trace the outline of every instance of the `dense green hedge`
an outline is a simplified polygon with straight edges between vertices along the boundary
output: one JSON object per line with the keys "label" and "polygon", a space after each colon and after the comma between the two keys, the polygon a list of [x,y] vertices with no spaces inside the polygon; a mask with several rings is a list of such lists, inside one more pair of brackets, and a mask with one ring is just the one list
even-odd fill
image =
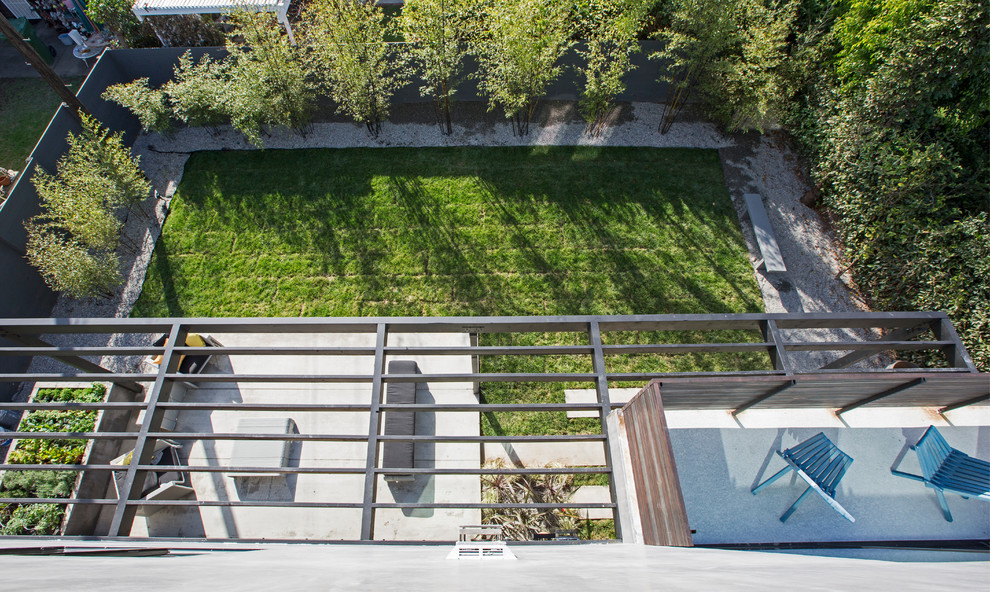
{"label": "dense green hedge", "polygon": [[990,113],[990,38],[988,4],[972,0],[850,0],[823,12],[818,0],[805,0],[805,13],[820,15],[816,26],[831,25],[831,30],[813,45],[799,48],[805,58],[803,89],[795,103],[791,129],[809,151],[815,177],[845,248],[854,277],[879,310],[946,310],[980,369],[990,370],[990,237],[987,214],[990,177],[987,154]]}

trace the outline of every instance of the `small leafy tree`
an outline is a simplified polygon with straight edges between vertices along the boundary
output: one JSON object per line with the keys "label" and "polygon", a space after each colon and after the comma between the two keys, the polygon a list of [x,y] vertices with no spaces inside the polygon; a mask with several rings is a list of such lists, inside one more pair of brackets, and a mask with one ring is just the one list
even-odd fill
{"label": "small leafy tree", "polygon": [[112,289],[120,283],[119,261],[114,253],[89,249],[79,241],[71,238],[66,230],[53,224],[35,225],[28,223],[27,257],[30,263],[38,269],[42,276],[53,289],[76,298],[95,296],[112,297]]}
{"label": "small leafy tree", "polygon": [[130,47],[157,47],[162,44],[156,37],[148,22],[140,22],[131,10],[134,3],[130,0],[91,0],[86,3],[85,12],[92,20],[103,25],[103,29],[111,31],[117,38],[118,43],[122,43]]}
{"label": "small leafy tree", "polygon": [[669,85],[668,92],[659,129],[662,134],[668,132],[689,98],[692,88],[713,71],[712,63],[726,55],[735,41],[735,32],[732,16],[734,2],[724,2],[720,0],[675,0],[670,15],[670,26],[659,31],[658,37],[664,44],[664,48],[649,57],[663,62],[661,80]]}
{"label": "small leafy tree", "polygon": [[411,44],[409,54],[416,73],[427,83],[419,89],[422,95],[432,97],[438,126],[442,134],[448,135],[452,133],[451,109],[452,98],[461,76],[465,56],[468,31],[466,17],[471,4],[469,0],[411,0],[405,3],[399,22],[404,39]]}
{"label": "small leafy tree", "polygon": [[171,128],[173,113],[166,94],[162,89],[152,89],[149,85],[149,78],[145,77],[131,82],[113,85],[107,88],[102,95],[102,99],[114,102],[130,110],[139,120],[145,131],[168,132]]}
{"label": "small leafy tree", "polygon": [[348,114],[358,122],[364,123],[372,137],[378,137],[382,123],[388,116],[391,98],[402,83],[400,74],[402,67],[400,53],[387,42],[388,27],[383,10],[376,3],[351,0],[329,0],[312,4],[303,15],[305,42],[309,50],[310,68],[319,78],[321,85],[338,105],[338,110]]}
{"label": "small leafy tree", "polygon": [[560,58],[571,44],[571,24],[568,3],[540,0],[492,0],[485,5],[487,12],[480,21],[479,30],[472,37],[471,50],[479,62],[479,87],[489,100],[489,112],[500,106],[512,123],[513,134],[528,135],[530,123],[541,97],[545,94],[548,87],[561,73]]}
{"label": "small leafy tree", "polygon": [[173,106],[175,117],[187,125],[211,127],[216,134],[217,128],[226,118],[224,107],[229,69],[226,61],[214,61],[207,55],[202,57],[198,63],[194,62],[191,54],[188,50],[179,58],[179,63],[174,69],[173,79],[166,84],[163,90]]}
{"label": "small leafy tree", "polygon": [[[315,96],[315,89],[298,48],[290,44],[288,38],[271,13],[240,11],[227,17],[236,26],[226,41],[229,54],[229,83],[226,89],[226,110],[234,126],[257,145],[261,145],[259,132],[262,125],[275,126],[279,125],[301,130],[309,123]],[[203,71],[210,76],[209,69]]]}
{"label": "small leafy tree", "polygon": [[586,45],[579,47],[578,52],[585,60],[585,65],[577,69],[586,82],[581,90],[580,105],[582,115],[588,124],[587,132],[594,137],[601,133],[612,110],[615,97],[626,88],[622,80],[625,74],[632,69],[631,55],[639,51],[638,37],[652,4],[643,0],[589,0],[582,7],[580,18],[587,37]]}
{"label": "small leafy tree", "polygon": [[650,57],[664,61],[667,69],[661,79],[671,85],[660,126],[661,133],[667,133],[693,90],[698,93],[708,114],[730,131],[753,129],[763,130],[777,121],[785,113],[792,90],[787,86],[786,65],[788,57],[788,42],[797,13],[797,0],[675,0],[671,14],[671,26],[660,31],[660,39],[665,42],[664,48]]}
{"label": "small leafy tree", "polygon": [[50,175],[39,169],[32,178],[41,200],[41,214],[33,218],[25,225],[28,233],[27,258],[39,271],[53,289],[77,297],[100,295],[110,296],[112,288],[120,283],[119,262],[115,252],[120,239],[122,224],[115,213],[121,208],[129,208],[149,194],[150,185],[139,170],[137,161],[123,144],[121,134],[111,134],[90,117],[82,116],[82,133],[68,135],[69,150],[59,161],[56,175]]}
{"label": "small leafy tree", "polygon": [[60,176],[65,179],[78,178],[86,178],[98,183],[102,188],[100,194],[103,202],[108,209],[123,207],[129,208],[139,201],[147,198],[151,190],[150,184],[139,167],[139,159],[133,156],[124,143],[122,133],[111,133],[91,117],[83,116],[81,132],[77,135],[70,133],[67,138],[69,149],[58,165]]}

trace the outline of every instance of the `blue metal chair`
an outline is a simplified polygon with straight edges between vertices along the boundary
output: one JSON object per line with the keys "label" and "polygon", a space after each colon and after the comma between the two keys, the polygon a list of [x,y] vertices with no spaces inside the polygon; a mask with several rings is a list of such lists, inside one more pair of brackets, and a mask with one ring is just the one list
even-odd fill
{"label": "blue metal chair", "polygon": [[943,492],[955,493],[966,499],[972,497],[990,502],[990,462],[975,458],[950,447],[944,438],[935,427],[931,425],[915,446],[911,447],[917,454],[923,475],[920,476],[890,468],[893,475],[923,482],[926,486],[934,489],[945,518],[949,523],[953,520]]}
{"label": "blue metal chair", "polygon": [[836,487],[853,461],[851,457],[837,448],[822,432],[815,436],[784,451],[776,453],[789,465],[752,489],[754,495],[793,469],[808,484],[807,488],[779,519],[784,523],[805,499],[813,491],[822,497],[828,505],[849,521],[855,522],[855,518],[850,514],[834,499]]}

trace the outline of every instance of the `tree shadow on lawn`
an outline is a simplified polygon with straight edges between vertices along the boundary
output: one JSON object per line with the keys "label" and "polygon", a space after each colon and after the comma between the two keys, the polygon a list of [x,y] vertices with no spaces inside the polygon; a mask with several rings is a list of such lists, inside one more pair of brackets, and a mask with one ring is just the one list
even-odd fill
{"label": "tree shadow on lawn", "polygon": [[[597,314],[731,312],[760,309],[755,283],[746,290],[741,275],[722,264],[712,250],[745,258],[746,251],[715,154],[691,151],[543,147],[533,148],[372,149],[279,151],[248,153],[198,153],[190,161],[180,194],[184,206],[212,219],[213,226],[235,231],[238,243],[258,257],[295,253],[306,259],[308,276],[329,275],[345,278],[360,297],[379,302],[391,300],[389,314],[422,314],[422,299],[429,299],[446,314]],[[158,246],[151,272],[159,276],[169,314],[205,313],[183,309],[169,262],[167,231]],[[473,193],[449,195],[449,186],[469,177],[478,179]],[[674,251],[654,236],[676,226]],[[701,281],[698,273],[707,269],[718,277],[712,285]],[[703,171],[655,171],[664,162],[668,167],[711,169]],[[441,195],[437,179],[448,179],[448,196]],[[677,212],[699,221],[701,229],[692,228]],[[731,302],[718,287],[722,282],[731,287]],[[471,227],[475,207],[484,219]]]}

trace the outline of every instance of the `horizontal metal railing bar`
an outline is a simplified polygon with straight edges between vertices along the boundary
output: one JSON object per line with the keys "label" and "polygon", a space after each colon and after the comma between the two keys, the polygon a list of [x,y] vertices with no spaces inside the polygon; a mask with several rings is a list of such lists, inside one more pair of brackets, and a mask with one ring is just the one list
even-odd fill
{"label": "horizontal metal railing bar", "polygon": [[812,342],[785,342],[780,343],[782,347],[789,351],[822,351],[845,350],[867,351],[872,350],[882,351],[887,350],[919,350],[945,347],[954,343],[950,341],[874,341],[870,342],[856,341]]}
{"label": "horizontal metal railing bar", "polygon": [[[137,465],[138,470],[162,472],[166,471],[220,473],[230,472],[235,473],[267,473],[290,474],[365,474],[367,470],[363,467],[249,467],[205,465]],[[0,466],[0,470],[34,470],[67,471],[126,471],[130,465],[91,464],[83,465],[30,465],[6,464]]]}
{"label": "horizontal metal railing bar", "polygon": [[[419,382],[593,382],[597,375],[590,373],[458,373],[454,374],[386,374],[382,376],[383,381],[400,383]],[[371,383],[373,375],[265,375],[243,374],[183,374],[175,373],[164,375],[169,380],[194,383]],[[0,382],[77,382],[82,381],[105,382],[134,381],[153,381],[158,375],[140,374],[100,374],[82,373],[78,374],[0,374]],[[714,376],[721,377],[744,376],[784,376],[785,372],[777,370],[748,370],[744,371],[678,372],[640,372],[634,373],[608,372],[605,377],[610,381],[647,381],[657,378],[696,377]],[[918,368],[909,370],[915,373],[961,372],[970,373],[966,368]],[[849,369],[818,369],[805,372],[795,371],[794,374],[849,374]],[[895,370],[863,370],[858,373],[895,372]]]}
{"label": "horizontal metal railing bar", "polygon": [[280,507],[303,508],[346,509],[363,509],[363,503],[343,502],[309,502],[285,500],[262,500],[252,501],[218,500],[185,500],[127,500],[126,505],[131,506],[175,506],[206,507]]}
{"label": "horizontal metal railing bar", "polygon": [[[386,474],[469,475],[515,475],[538,474],[611,474],[611,468],[603,467],[550,467],[528,468],[395,468],[382,467],[372,469],[373,472]],[[261,473],[292,474],[366,474],[366,467],[259,467],[203,465],[137,465],[138,470],[161,472],[165,471],[207,473]],[[58,471],[122,471],[127,469],[129,465],[94,464],[67,465],[25,464],[1,464],[0,470],[21,471],[35,471],[39,470]]]}
{"label": "horizontal metal railing bar", "polygon": [[606,373],[607,380],[611,382],[626,381],[638,382],[639,381],[647,381],[655,379],[665,379],[683,377],[695,378],[696,377],[722,377],[745,376],[785,376],[786,372],[775,370],[754,370],[752,371],[710,372],[665,372],[643,373]]}
{"label": "horizontal metal railing bar", "polygon": [[[249,501],[185,499],[187,500],[126,500],[128,506],[177,506],[200,507],[287,507],[298,508],[359,509],[363,507],[363,503],[339,502],[317,502],[261,500]],[[568,509],[615,508],[617,504],[609,503],[484,503],[473,502],[427,503],[395,503],[377,502],[371,505],[378,508],[412,509],[416,508],[457,509]],[[117,505],[118,499],[45,498],[0,498],[0,503],[79,505]]]}
{"label": "horizontal metal railing bar", "polygon": [[27,411],[34,410],[116,410],[143,409],[147,406],[145,402],[112,402],[90,403],[63,402],[39,403],[24,403],[0,403],[0,410],[23,410]]}
{"label": "horizontal metal railing bar", "polygon": [[528,468],[502,468],[498,469],[482,468],[379,468],[372,469],[377,473],[404,474],[418,474],[453,475],[466,474],[489,475],[515,475],[538,474],[607,474],[612,472],[610,468],[604,467],[550,467]]}
{"label": "horizontal metal railing bar", "polygon": [[202,410],[217,411],[291,411],[314,412],[361,412],[370,410],[370,404],[303,404],[281,403],[220,403],[198,402],[164,402],[156,404],[158,408],[192,411]]}
{"label": "horizontal metal railing bar", "polygon": [[443,443],[456,442],[460,443],[509,442],[561,442],[584,441],[604,441],[606,436],[599,434],[587,434],[575,435],[540,435],[518,436],[437,436],[415,435],[379,435],[378,439],[384,441],[439,442]]}
{"label": "horizontal metal railing bar", "polygon": [[391,404],[385,403],[379,406],[381,410],[406,411],[414,411],[418,412],[431,411],[447,412],[452,411],[491,412],[511,412],[534,411],[547,412],[570,411],[582,411],[599,410],[601,406],[595,403],[532,404],[523,403],[513,404],[496,404],[474,403],[452,404]]}
{"label": "horizontal metal railing bar", "polygon": [[[193,440],[238,440],[367,442],[368,434],[256,434],[234,433],[158,432],[149,432],[149,438],[186,441]],[[579,441],[600,441],[605,439],[605,435],[595,434],[581,435],[477,436],[379,435],[378,440],[412,441],[417,442],[460,442],[464,443],[483,442],[556,442]],[[7,438],[52,440],[69,439],[111,440],[132,439],[138,437],[138,432],[9,432],[2,434]]]}
{"label": "horizontal metal railing bar", "polygon": [[615,508],[617,504],[609,503],[481,503],[474,502],[462,503],[453,502],[447,503],[399,503],[377,502],[371,506],[380,509],[413,509],[420,508],[425,509],[429,508],[442,509],[587,509],[600,508],[604,509]]}
{"label": "horizontal metal railing bar", "polygon": [[793,374],[810,375],[820,375],[839,374],[852,375],[905,374],[934,374],[941,373],[956,374],[960,373],[967,374],[972,374],[972,372],[966,368],[908,368],[892,369],[882,368],[851,371],[847,368],[824,369],[810,370],[806,371],[798,370],[793,371]]}
{"label": "horizontal metal railing bar", "polygon": [[[191,411],[287,411],[310,412],[365,412],[370,410],[370,404],[302,404],[280,403],[220,403],[198,402],[169,402],[157,404],[157,408]],[[429,411],[447,412],[456,411],[485,412],[552,411],[584,411],[600,409],[600,405],[593,403],[534,404],[498,404],[464,403],[462,404],[383,404],[379,407],[383,410],[398,410],[422,412]],[[60,402],[58,403],[0,403],[0,410],[144,410],[148,404],[142,402],[81,403]]]}
{"label": "horizontal metal railing bar", "polygon": [[769,347],[773,347],[774,343],[764,342],[747,342],[729,343],[716,343],[668,344],[632,344],[602,345],[603,353],[611,355],[647,353],[660,354],[682,354],[692,353],[764,351]]}
{"label": "horizontal metal railing bar", "polygon": [[[387,354],[447,355],[579,355],[592,353],[593,347],[589,345],[552,345],[548,346],[467,346],[436,347],[416,346],[386,346],[383,351]],[[182,346],[173,348],[176,353],[191,355],[203,354],[228,355],[374,355],[375,347],[336,347],[330,346],[310,347]],[[773,342],[713,342],[706,343],[644,344],[625,344],[603,345],[603,352],[612,354],[633,353],[672,353],[758,351],[774,346]],[[63,346],[41,347],[0,347],[0,356],[42,355],[51,357],[129,355],[150,355],[163,353],[164,346],[146,346],[68,347]],[[784,347],[797,351],[834,350],[907,349],[921,349],[952,345],[953,341],[846,341],[824,342],[783,342]]]}
{"label": "horizontal metal railing bar", "polygon": [[155,318],[151,319],[107,318],[74,319],[58,318],[5,319],[0,329],[12,334],[57,333],[159,333],[168,331],[177,322],[190,332],[228,332],[252,333],[265,332],[298,333],[374,333],[378,324],[387,324],[390,332],[457,332],[479,330],[486,332],[584,332],[591,321],[598,321],[602,331],[648,330],[679,330],[757,328],[761,321],[774,320],[780,329],[835,328],[886,328],[915,326],[947,318],[943,312],[863,312],[859,313],[753,313],[731,314],[639,315],[587,315],[524,317],[384,317],[236,318]]}
{"label": "horizontal metal railing bar", "polygon": [[45,503],[64,505],[115,505],[118,500],[114,499],[78,498],[0,498],[0,503],[34,504]]}

